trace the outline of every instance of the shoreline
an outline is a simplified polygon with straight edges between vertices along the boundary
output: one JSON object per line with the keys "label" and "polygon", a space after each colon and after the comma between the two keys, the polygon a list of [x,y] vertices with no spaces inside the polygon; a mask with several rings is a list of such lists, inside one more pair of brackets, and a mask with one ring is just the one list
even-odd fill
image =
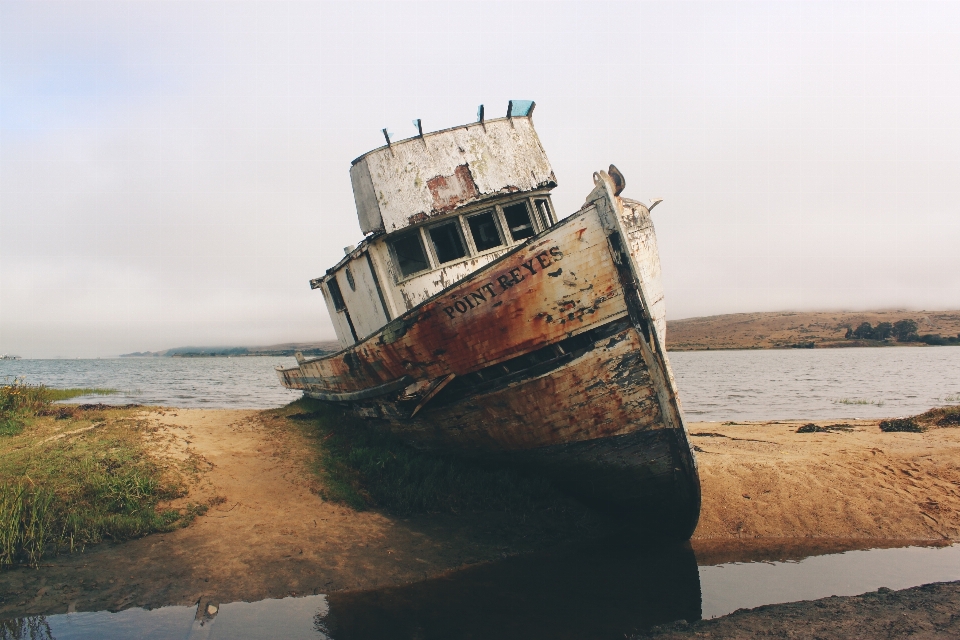
{"label": "shoreline", "polygon": [[[406,585],[471,566],[603,537],[617,528],[598,514],[576,513],[576,527],[571,531],[571,513],[524,514],[491,512],[421,515],[402,518],[375,511],[359,511],[319,498],[320,480],[312,470],[318,463],[299,423],[278,410],[177,409],[140,408],[141,418],[151,424],[150,452],[158,458],[203,460],[185,500],[213,505],[187,527],[125,542],[100,544],[81,553],[45,559],[38,569],[20,568],[0,571],[0,617],[193,604],[204,597],[229,602]],[[802,422],[690,423],[691,442],[697,447],[703,493],[701,520],[691,544],[700,557],[736,557],[737,548],[768,549],[770,554],[809,554],[810,549],[844,549],[960,541],[960,429],[940,428],[921,433],[881,433],[875,420],[818,421],[820,425],[844,422],[853,428],[844,432],[796,433]]]}

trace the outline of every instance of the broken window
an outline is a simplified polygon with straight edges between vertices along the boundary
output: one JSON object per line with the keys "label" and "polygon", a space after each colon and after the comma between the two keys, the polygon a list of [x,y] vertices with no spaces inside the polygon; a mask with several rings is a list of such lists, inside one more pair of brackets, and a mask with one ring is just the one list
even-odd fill
{"label": "broken window", "polygon": [[552,226],[553,221],[548,200],[544,199],[538,199],[534,200],[535,206],[542,228],[546,229]]}
{"label": "broken window", "polygon": [[493,211],[487,211],[467,218],[468,223],[474,244],[478,252],[485,251],[500,246],[504,244],[503,240],[500,235]]}
{"label": "broken window", "polygon": [[524,239],[529,238],[535,235],[536,231],[533,225],[526,203],[521,202],[503,208],[503,212],[511,235],[514,241],[518,241]]}
{"label": "broken window", "polygon": [[403,278],[431,268],[425,253],[419,230],[415,230],[392,241],[391,245],[397,261],[398,266]]}
{"label": "broken window", "polygon": [[342,311],[346,309],[345,301],[338,283],[335,277],[328,279],[327,284],[335,310]]}
{"label": "broken window", "polygon": [[465,257],[467,253],[459,228],[459,221],[455,220],[450,222],[429,228],[429,233],[435,249],[438,262],[442,264],[456,260]]}

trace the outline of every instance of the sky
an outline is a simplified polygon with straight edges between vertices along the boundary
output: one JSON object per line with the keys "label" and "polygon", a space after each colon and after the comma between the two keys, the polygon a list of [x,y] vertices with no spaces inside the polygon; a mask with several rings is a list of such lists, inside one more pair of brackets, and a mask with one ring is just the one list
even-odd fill
{"label": "sky", "polygon": [[415,117],[429,131],[474,121],[478,104],[497,116],[511,99],[536,99],[535,125],[559,180],[553,199],[561,218],[577,210],[592,186],[591,173],[614,162],[628,179],[624,197],[665,200],[654,210],[669,319],[739,312],[799,310],[959,309],[960,295],[960,3],[872,2],[12,2],[0,0],[0,352],[30,357],[94,357],[183,346],[261,345],[335,338],[321,295],[308,285],[361,239],[348,172],[351,159],[383,144],[382,127],[402,138],[413,135]]}

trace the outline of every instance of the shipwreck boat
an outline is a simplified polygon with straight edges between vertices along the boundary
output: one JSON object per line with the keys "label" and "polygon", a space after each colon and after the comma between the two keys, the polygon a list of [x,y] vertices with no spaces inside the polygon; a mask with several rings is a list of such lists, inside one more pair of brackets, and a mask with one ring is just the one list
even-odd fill
{"label": "shipwreck boat", "polygon": [[350,172],[363,241],[310,286],[322,291],[342,350],[332,355],[308,359],[297,353],[298,367],[276,370],[283,385],[316,399],[343,405],[418,446],[466,455],[499,459],[537,470],[588,502],[618,511],[654,535],[685,539],[691,535],[699,518],[700,490],[695,459],[687,437],[674,379],[664,347],[666,322],[655,233],[648,205],[619,196],[626,183],[615,167],[593,174],[594,187],[579,211],[559,220],[549,196],[557,181],[531,121],[534,103],[513,101],[505,118],[484,120],[482,107],[476,123],[393,142],[384,130],[387,144],[354,160]]}

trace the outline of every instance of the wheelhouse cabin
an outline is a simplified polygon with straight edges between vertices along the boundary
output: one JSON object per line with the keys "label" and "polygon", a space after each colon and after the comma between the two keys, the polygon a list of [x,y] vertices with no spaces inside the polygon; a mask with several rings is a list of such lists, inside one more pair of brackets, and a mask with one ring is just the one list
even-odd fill
{"label": "wheelhouse cabin", "polygon": [[341,348],[348,348],[379,330],[389,322],[558,222],[549,196],[557,181],[530,118],[535,103],[512,101],[506,118],[483,121],[482,106],[478,122],[392,143],[386,133],[388,144],[355,159],[350,171],[359,222],[366,237],[358,246],[345,248],[345,257],[322,277],[311,280],[311,288],[322,290]]}

